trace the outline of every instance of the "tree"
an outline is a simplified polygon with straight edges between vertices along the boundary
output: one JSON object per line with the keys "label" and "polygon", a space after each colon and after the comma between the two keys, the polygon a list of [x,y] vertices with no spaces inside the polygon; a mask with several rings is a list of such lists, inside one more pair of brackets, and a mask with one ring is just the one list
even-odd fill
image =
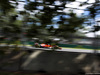
{"label": "tree", "polygon": [[[86,10],[87,11],[89,11],[89,13],[86,18],[88,19],[92,19],[90,20],[88,20],[88,22],[92,20],[95,24],[93,26],[93,22],[91,25],[91,29],[93,29],[89,32],[95,32],[100,30],[100,28],[97,23],[98,22],[95,22],[99,20],[97,18],[100,14],[99,15],[100,7],[99,9],[100,1],[99,0],[95,0],[95,2],[93,3],[89,3],[88,0],[87,1],[80,4],[80,6],[82,6],[91,5],[87,7]],[[96,26],[97,26],[97,27],[96,28]]]}
{"label": "tree", "polygon": [[83,28],[82,23],[83,25],[84,19],[85,18],[77,17],[75,13],[71,12],[70,14],[67,14],[71,17],[69,18],[63,18],[63,14],[60,18],[60,22],[59,20],[58,22],[60,25],[58,29],[56,30],[56,34],[62,36],[66,38],[66,37],[71,36],[72,36],[72,33],[76,33],[74,32],[79,31],[77,30]]}
{"label": "tree", "polygon": [[[36,0],[32,2],[30,1],[27,2],[29,3],[25,5],[25,6],[26,11],[30,11],[30,12],[35,14],[33,16],[37,18],[39,20],[34,22],[33,20],[34,27],[32,24],[32,28],[29,28],[29,32],[26,33],[33,34],[34,38],[35,37],[33,32],[35,31],[36,33],[36,35],[43,35],[44,35],[45,38],[45,35],[47,36],[56,36],[60,35],[64,37],[68,35],[70,34],[68,33],[72,33],[75,32],[80,28],[82,27],[82,23],[84,22],[84,19],[80,17],[78,17],[72,12],[69,14],[64,13],[63,11],[66,7],[64,6],[68,3],[75,1],[76,0],[69,0],[65,1],[67,0],[61,0],[57,2],[59,2],[59,4],[55,3],[58,1],[55,0],[44,0],[40,2],[39,2]],[[53,18],[56,16],[60,16],[59,21],[58,21],[55,23],[53,23]],[[54,28],[52,24],[59,24],[59,25],[58,29]],[[41,29],[39,29],[37,30],[36,30],[36,25],[37,23],[41,24],[37,27],[39,28]],[[41,31],[44,32],[43,30],[45,30],[46,34],[44,34],[43,33],[41,34]],[[64,18],[64,16],[70,16],[70,18]],[[34,13],[36,12],[34,11],[38,11],[38,13]],[[68,24],[65,23],[69,22],[68,23]],[[63,12],[58,12],[61,11]],[[41,30],[39,31],[37,31],[39,30]],[[51,26],[48,26],[49,25]]]}
{"label": "tree", "polygon": [[[23,11],[19,11],[15,14],[12,15],[13,12],[5,12],[6,11],[10,11],[12,8],[15,12],[15,7],[17,7],[19,1],[13,0],[7,0],[6,2],[1,0],[1,5],[0,9],[2,9],[2,14],[1,18],[0,23],[2,23],[4,31],[5,32],[12,34],[18,34],[19,32],[26,33],[27,33],[27,37],[36,37],[40,35],[44,36],[45,38],[45,35],[50,36],[61,36],[65,37],[65,38],[69,36],[73,33],[74,33],[79,29],[83,27],[82,24],[83,26],[84,21],[84,17],[82,18],[83,17],[79,17],[74,13],[73,12],[73,11],[71,13],[67,13],[63,12],[63,10],[68,8],[67,6],[66,8],[66,4],[68,4],[72,2],[75,2],[75,0],[57,0],[59,1],[55,0],[44,0],[40,1],[36,0],[32,1],[31,0],[27,0],[27,2],[24,7],[26,9]],[[95,17],[95,14],[93,13],[97,13],[95,7],[96,9],[97,0],[96,3],[93,4],[93,7],[86,8],[90,11],[91,17]],[[18,19],[16,18],[21,18],[19,17],[22,16],[24,17],[19,21],[22,21],[19,26],[18,23],[17,25]],[[59,16],[59,18],[57,22],[54,22],[53,18],[57,16]],[[82,3],[79,5],[82,6],[89,4],[87,1]],[[58,25],[58,28],[56,28],[52,25],[56,25],[54,24]],[[8,8],[7,5],[3,5],[3,3],[4,3],[8,4]],[[14,3],[13,5],[11,1],[15,2],[15,5]],[[73,9],[74,8],[70,8],[72,11]],[[4,7],[6,8],[7,6],[7,9],[4,9]],[[8,14],[4,15],[3,14],[7,13]],[[12,22],[12,23],[9,22],[13,21]],[[3,13],[4,11],[5,13]]]}

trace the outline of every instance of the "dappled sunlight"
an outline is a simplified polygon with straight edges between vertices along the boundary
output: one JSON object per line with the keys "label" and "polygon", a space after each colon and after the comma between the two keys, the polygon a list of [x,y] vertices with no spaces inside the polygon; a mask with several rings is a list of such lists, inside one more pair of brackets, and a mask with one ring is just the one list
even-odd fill
{"label": "dappled sunlight", "polygon": [[87,64],[87,65],[83,67],[83,70],[88,73],[91,72],[96,73],[100,71],[100,69],[99,65],[100,65],[98,61],[94,61],[90,64]]}
{"label": "dappled sunlight", "polygon": [[77,56],[74,60],[74,62],[78,63],[84,59],[87,55],[88,54],[81,54]]}
{"label": "dappled sunlight", "polygon": [[98,60],[94,59],[94,60],[91,65],[92,69],[90,70],[95,73],[96,73],[100,71],[100,65],[99,67],[100,63]]}
{"label": "dappled sunlight", "polygon": [[[27,59],[25,59],[25,63],[22,65],[22,69],[25,70],[37,71],[42,70],[48,72],[53,72],[57,71],[64,72],[69,72],[73,71],[74,72],[79,70],[80,69],[79,64],[78,64],[74,62],[73,63],[74,57],[75,59],[78,55],[79,57],[79,53],[72,53],[68,52],[70,53],[62,52],[49,52],[43,51],[45,52],[38,52],[32,53],[29,57],[25,56]],[[38,54],[40,55],[38,55],[37,57],[37,53]],[[40,54],[39,53],[42,53]]]}
{"label": "dappled sunlight", "polygon": [[41,51],[37,51],[33,52],[26,60],[25,63],[22,64],[22,67],[25,67],[26,66],[34,59],[41,53],[43,52]]}
{"label": "dappled sunlight", "polygon": [[83,70],[88,73],[91,72],[91,67],[92,69],[91,64],[89,64],[85,66],[84,65]]}
{"label": "dappled sunlight", "polygon": [[20,52],[19,54],[12,57],[11,59],[17,59],[23,56],[24,53],[25,55],[25,52]]}

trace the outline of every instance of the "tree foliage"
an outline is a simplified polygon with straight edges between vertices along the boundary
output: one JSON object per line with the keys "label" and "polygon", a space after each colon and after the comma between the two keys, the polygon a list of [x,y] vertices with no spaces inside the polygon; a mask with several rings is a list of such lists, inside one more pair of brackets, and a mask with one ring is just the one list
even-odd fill
{"label": "tree foliage", "polygon": [[[75,2],[75,0],[33,0],[35,1],[30,0],[26,0],[23,11],[20,11],[16,9],[18,6],[20,1],[14,0],[0,0],[0,24],[2,25],[2,29],[6,34],[10,33],[11,34],[20,34],[21,32],[25,33],[23,32],[27,33],[26,36],[32,38],[32,37],[36,37],[40,35],[45,36],[46,34],[47,38],[49,36],[59,36],[66,37],[72,33],[75,33],[77,30],[82,28],[85,20],[85,18],[80,16],[79,18],[73,11],[69,12],[71,13],[64,12],[64,9],[67,9],[66,4],[70,4],[71,2]],[[87,10],[90,11],[89,16],[94,19],[99,11],[99,7],[98,0],[95,0],[97,1],[90,6],[88,6]],[[89,5],[88,1],[84,2],[82,2],[81,1],[80,6]],[[54,17],[58,17],[58,20],[56,21],[55,22]],[[15,12],[11,12],[12,8],[14,11]],[[57,27],[56,29],[54,26],[55,24]],[[74,7],[69,9],[73,10]],[[15,3],[15,4],[13,3],[14,1]],[[16,14],[13,14],[14,13]],[[17,23],[18,22],[20,23]]]}
{"label": "tree foliage", "polygon": [[[63,0],[57,1],[60,3],[58,4],[57,5],[56,0],[44,0],[40,2],[39,2],[36,0],[34,2],[28,1],[28,4],[25,5],[25,9],[28,11],[32,12],[32,13],[36,11],[37,9],[38,11],[38,12],[37,14],[36,12],[34,16],[39,20],[36,22],[35,20],[34,24],[36,25],[37,22],[41,23],[40,24],[40,27],[38,26],[40,28],[44,30],[48,33],[49,37],[51,34],[51,36],[55,36],[56,33],[56,36],[60,35],[64,36],[65,35],[69,35],[66,33],[70,33],[68,32],[72,33],[76,32],[78,29],[82,27],[82,23],[84,22],[84,19],[80,17],[77,17],[72,11],[70,14],[68,14],[64,12],[63,11],[63,10],[67,8],[65,6],[67,2],[69,3],[74,1],[76,0]],[[53,23],[53,18],[56,16],[60,16],[59,20],[55,23]],[[34,25],[34,29],[31,28],[30,29],[28,33],[35,34],[30,32],[34,31],[32,32],[36,31],[37,32],[37,30],[34,30],[36,29]],[[59,27],[57,29],[52,26],[55,24],[59,24]],[[69,16],[68,15],[71,17],[69,18],[65,18],[62,16],[67,16],[65,15]],[[39,30],[38,35],[41,35],[41,32]],[[60,12],[58,11],[62,11],[63,12]],[[68,24],[65,23],[69,22],[68,23]],[[47,25],[52,25],[50,26]],[[44,34],[43,34],[42,35],[46,35]],[[40,9],[39,7],[40,5]]]}
{"label": "tree foliage", "polygon": [[[95,2],[93,3],[89,3],[88,0],[86,2],[79,4],[82,6],[89,5],[91,5],[87,7],[86,10],[87,11],[91,12],[87,15],[87,19],[90,19],[90,18],[94,20],[92,21],[96,24],[92,25],[94,24],[91,24],[91,29],[93,29],[89,31],[91,32],[95,32],[100,30],[100,28],[97,22],[98,21],[100,20],[98,18],[100,14],[100,6],[99,8],[100,4],[100,1],[99,0],[95,0]],[[88,20],[90,21],[92,20]]]}
{"label": "tree foliage", "polygon": [[18,17],[18,13],[15,11],[15,7],[12,5],[11,4],[9,0],[0,0],[0,14],[1,12],[0,17],[1,15],[0,20],[0,26],[1,26],[0,30],[2,30],[2,34],[6,37],[12,37],[16,35],[17,37],[17,33],[18,35],[21,31],[20,25],[17,23],[15,22],[18,22],[17,17]]}

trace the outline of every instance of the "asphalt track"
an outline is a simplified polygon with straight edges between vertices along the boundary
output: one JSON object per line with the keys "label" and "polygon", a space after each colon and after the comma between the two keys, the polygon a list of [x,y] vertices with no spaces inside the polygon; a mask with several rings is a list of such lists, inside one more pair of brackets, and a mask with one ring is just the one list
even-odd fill
{"label": "asphalt track", "polygon": [[[59,74],[60,73],[75,73],[74,75],[78,75],[77,73],[81,73],[79,72],[84,73],[84,72],[87,73],[92,73],[92,72],[96,73],[100,73],[100,69],[99,64],[100,66],[100,59],[99,61],[100,57],[98,56],[97,58],[97,55],[93,54],[94,52],[94,50],[78,49],[67,48],[63,48],[60,50],[58,49],[52,52],[48,52],[52,50],[51,49],[43,48],[37,48],[29,46],[18,46],[20,47],[26,52],[25,50],[30,50],[33,52],[28,53],[19,59],[19,60],[16,65],[19,66],[17,65],[20,60],[20,65],[22,70],[26,71],[39,72],[43,72],[50,73],[55,72]],[[0,45],[1,47],[6,46],[8,45],[1,45]],[[13,47],[13,45],[9,45],[9,46]],[[13,66],[9,66],[12,68],[13,70]],[[99,49],[98,52],[99,53],[100,53]],[[70,74],[66,74],[68,75],[70,75]],[[63,74],[65,75],[67,75],[65,74]],[[15,67],[15,64],[14,65]]]}

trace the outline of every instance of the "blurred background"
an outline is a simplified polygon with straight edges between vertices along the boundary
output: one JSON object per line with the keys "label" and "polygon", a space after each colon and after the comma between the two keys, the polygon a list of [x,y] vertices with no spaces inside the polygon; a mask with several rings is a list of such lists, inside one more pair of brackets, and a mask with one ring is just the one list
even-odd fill
{"label": "blurred background", "polygon": [[[93,59],[93,61],[91,60],[93,62],[91,65],[93,66],[93,70],[90,71],[90,68],[89,71],[87,73],[93,72],[94,73],[99,73],[100,71],[96,66],[100,67],[99,63],[100,61],[98,61],[100,51],[100,39],[99,41],[100,35],[100,17],[99,19],[100,13],[100,9],[99,4],[100,6],[100,0],[53,0],[0,0],[0,59],[3,61],[10,59],[12,58],[9,58],[13,55],[9,55],[10,53],[14,51],[15,55],[18,54],[22,53],[21,57],[19,54],[18,59],[19,65],[18,70],[23,68],[23,61],[24,63],[26,58],[27,60],[25,62],[30,61],[29,58],[32,58],[29,56],[33,55],[34,57],[34,50],[35,52],[36,50],[36,55],[42,52],[37,52],[38,50],[41,51],[40,46],[41,48],[41,44],[51,45],[49,46],[52,47],[56,46],[57,48],[62,50],[62,55],[65,50],[65,57],[68,59],[72,57],[70,56],[74,56],[74,51],[75,53],[75,56],[77,56],[77,54],[76,52],[81,53],[78,55],[81,55],[82,53],[82,57],[86,58],[86,55],[90,57],[86,59]],[[38,67],[38,66],[40,63],[39,62],[43,63],[43,62],[39,61],[40,55],[39,58],[37,57],[36,61],[38,61],[36,68],[44,71],[43,69],[47,69],[47,72],[55,71],[53,72],[59,71],[63,71],[60,69],[50,70],[54,67],[48,69],[43,66]],[[58,59],[56,57],[59,57],[59,53],[57,53],[56,54],[56,50],[52,50],[55,51],[55,52],[50,54],[51,58],[48,55],[50,60],[54,56],[56,61],[56,59]],[[24,68],[28,68],[26,69],[31,70],[33,69],[35,72],[36,70],[37,69],[29,68],[24,65]],[[50,64],[46,57],[45,59],[49,65],[54,66],[54,63]],[[83,74],[83,69],[86,74],[86,71],[82,65],[78,70],[81,68]],[[73,53],[68,56],[66,56],[67,53],[68,55],[70,51]],[[36,65],[35,59],[34,58],[33,63],[34,61],[33,68],[35,63]],[[61,63],[63,63],[63,61],[60,61],[60,58],[58,61]],[[5,62],[3,62],[1,64],[1,67],[5,67],[3,66],[2,65]],[[50,48],[48,47],[47,47],[41,50],[44,51],[46,48]],[[38,45],[36,48],[35,44],[38,43]],[[45,53],[41,53],[46,56],[47,56]],[[26,54],[29,53],[33,53],[33,54]],[[30,63],[29,62],[26,64],[28,65]],[[98,62],[98,66],[94,65],[97,64]],[[86,64],[90,61],[86,62],[85,61]],[[65,72],[66,72],[65,68],[64,71]],[[43,59],[44,60],[42,57],[41,60]],[[51,60],[53,62],[54,60]],[[25,56],[22,55],[24,54]],[[68,62],[64,63],[65,64]],[[63,66],[59,67],[60,68]],[[92,52],[92,56],[91,54]]]}

